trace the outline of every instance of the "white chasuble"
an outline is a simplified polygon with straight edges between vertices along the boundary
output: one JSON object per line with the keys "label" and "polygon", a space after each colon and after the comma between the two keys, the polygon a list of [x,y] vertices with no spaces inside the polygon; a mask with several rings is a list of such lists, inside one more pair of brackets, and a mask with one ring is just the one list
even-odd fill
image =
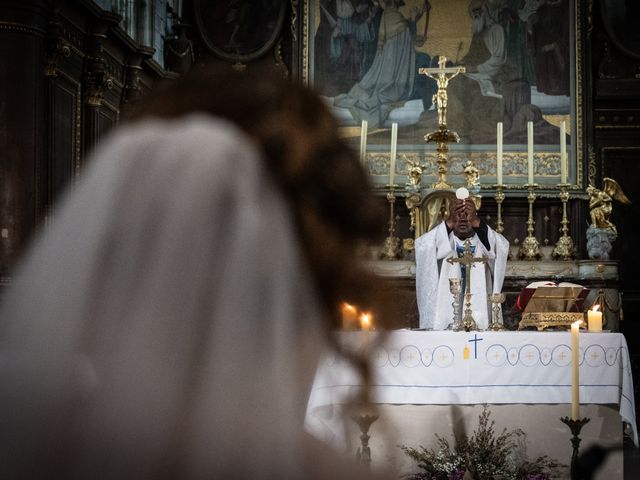
{"label": "white chasuble", "polygon": [[[463,245],[464,241],[457,238],[453,233],[447,234],[446,224],[443,222],[417,239],[415,244],[416,262],[416,289],[421,328],[436,330],[445,330],[453,321],[453,297],[449,289],[449,278],[461,278],[461,269],[458,263],[450,264],[446,259],[457,257],[456,245]],[[489,260],[487,264],[475,263],[470,272],[471,307],[474,319],[481,330],[488,328],[490,316],[490,305],[488,294],[501,292],[505,273],[509,244],[504,237],[489,227],[487,232],[489,250],[485,247],[476,233],[471,239],[471,243],[475,248],[473,257],[487,256]],[[464,311],[464,302],[460,309]]]}

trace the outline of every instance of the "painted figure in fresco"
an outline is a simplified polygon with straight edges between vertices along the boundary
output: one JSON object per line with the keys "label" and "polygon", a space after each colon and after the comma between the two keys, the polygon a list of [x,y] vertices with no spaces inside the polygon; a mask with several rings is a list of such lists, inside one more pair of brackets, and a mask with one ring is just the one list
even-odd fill
{"label": "painted figure in fresco", "polygon": [[449,123],[458,132],[465,143],[487,143],[495,141],[495,124],[499,121],[506,122],[505,129],[509,129],[510,119],[522,106],[531,103],[530,84],[521,78],[516,68],[508,61],[505,29],[498,19],[496,13],[486,0],[472,0],[468,9],[472,27],[472,37],[468,52],[460,62],[466,69],[466,73],[450,85],[450,104]]}
{"label": "painted figure in fresco", "polygon": [[356,82],[360,80],[371,64],[376,50],[376,38],[381,12],[377,4],[370,0],[321,0],[319,4],[320,14],[318,30],[315,35],[314,65],[317,72],[324,72],[317,76],[315,86],[329,96],[333,96],[348,91]]}
{"label": "painted figure in fresco", "polygon": [[528,40],[534,59],[537,91],[549,95],[570,95],[569,21],[569,0],[549,0],[543,1],[537,0],[538,7],[528,20],[529,26]]}
{"label": "painted figure in fresco", "polygon": [[413,92],[416,73],[416,54],[414,46],[415,36],[415,23],[428,11],[427,2],[412,11],[409,19],[400,12],[399,7],[405,3],[400,0],[385,0],[382,4],[384,6],[377,35],[377,52],[370,68],[359,82],[346,94],[336,96],[334,103],[336,107],[348,108],[355,121],[367,120],[370,128],[378,127],[384,123],[392,109],[397,107],[397,103],[408,100]]}
{"label": "painted figure in fresco", "polygon": [[228,0],[228,10],[225,22],[232,26],[231,33],[224,48],[225,51],[234,52],[240,54],[244,54],[259,48],[267,41],[277,18],[281,6],[277,0],[263,0],[259,1],[251,0]]}
{"label": "painted figure in fresco", "polygon": [[531,7],[531,0],[506,0],[503,6],[497,9],[496,15],[505,31],[506,39],[507,62],[513,65],[517,70],[520,78],[527,81],[531,85],[536,85],[535,72],[531,53],[527,44],[527,18],[529,18]]}

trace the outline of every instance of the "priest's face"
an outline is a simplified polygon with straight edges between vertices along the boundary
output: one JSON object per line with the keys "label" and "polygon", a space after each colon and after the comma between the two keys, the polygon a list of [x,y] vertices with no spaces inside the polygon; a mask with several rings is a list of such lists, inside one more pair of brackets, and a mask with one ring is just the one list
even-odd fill
{"label": "priest's face", "polygon": [[454,220],[454,224],[453,231],[456,236],[457,237],[462,240],[473,236],[475,232],[472,226],[467,212],[464,207],[460,208],[457,204],[456,207],[452,208],[451,215]]}

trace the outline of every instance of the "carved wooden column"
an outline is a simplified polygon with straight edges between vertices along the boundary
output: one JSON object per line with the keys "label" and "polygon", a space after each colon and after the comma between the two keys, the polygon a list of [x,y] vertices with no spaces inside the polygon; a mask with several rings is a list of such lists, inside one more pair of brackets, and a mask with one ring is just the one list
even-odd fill
{"label": "carved wooden column", "polygon": [[103,128],[100,119],[100,110],[105,92],[113,86],[113,80],[107,71],[104,55],[104,43],[108,29],[118,24],[122,18],[117,14],[105,11],[96,22],[87,38],[87,55],[83,82],[85,90],[84,101],[84,127],[83,158],[90,151],[100,138],[103,132]]}
{"label": "carved wooden column", "polygon": [[44,40],[51,9],[51,2],[47,0],[7,0],[0,9],[0,63],[3,67],[0,76],[0,148],[0,236],[0,275],[4,282],[41,218],[44,208],[43,187],[46,180],[42,173],[45,160],[44,144],[45,130],[45,85],[43,71],[45,60]]}
{"label": "carved wooden column", "polygon": [[142,62],[146,59],[151,58],[154,52],[154,48],[150,47],[141,46],[129,55],[125,67],[125,84],[123,90],[122,104],[130,104],[135,102],[138,98],[142,96],[142,89],[140,85],[140,73],[142,70]]}

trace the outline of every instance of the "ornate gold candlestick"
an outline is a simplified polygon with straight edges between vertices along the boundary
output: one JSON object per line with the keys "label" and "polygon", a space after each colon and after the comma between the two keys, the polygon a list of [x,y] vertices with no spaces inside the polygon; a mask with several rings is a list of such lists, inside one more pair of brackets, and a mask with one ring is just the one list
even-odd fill
{"label": "ornate gold candlestick", "polygon": [[529,207],[529,213],[527,223],[527,234],[520,247],[517,257],[521,260],[539,260],[541,257],[538,240],[534,237],[534,228],[535,222],[533,218],[533,205],[537,196],[534,190],[537,186],[537,184],[527,184],[526,186],[529,192],[527,196]]}
{"label": "ornate gold candlestick", "polygon": [[496,185],[495,188],[496,188],[495,199],[497,206],[497,213],[496,232],[501,234],[504,230],[504,224],[502,218],[502,204],[505,198],[505,194],[503,191],[503,185]]}
{"label": "ornate gold candlestick", "polygon": [[570,470],[571,474],[571,479],[578,478],[576,468],[577,458],[578,460],[579,447],[581,440],[579,435],[583,426],[591,420],[587,417],[580,419],[574,420],[567,417],[563,417],[559,419],[567,425],[568,425],[573,435],[571,439],[572,447],[572,454]]}
{"label": "ornate gold candlestick", "polygon": [[567,205],[569,197],[568,189],[571,184],[559,184],[560,192],[559,196],[563,206],[563,214],[561,222],[561,230],[562,234],[555,246],[552,252],[552,259],[570,260],[575,256],[575,251],[573,241],[568,233],[569,229],[568,226],[569,222],[567,214]]}
{"label": "ornate gold candlestick", "polygon": [[380,251],[379,258],[389,260],[395,260],[401,257],[401,252],[400,239],[395,234],[395,221],[394,206],[396,199],[395,192],[396,184],[389,184],[389,191],[387,194],[387,199],[390,205],[390,214],[388,236],[385,240],[382,250]]}
{"label": "ornate gold candlestick", "polygon": [[361,444],[356,453],[356,460],[361,463],[365,464],[366,466],[370,466],[371,460],[371,451],[368,443],[370,436],[368,432],[372,423],[376,421],[379,417],[378,415],[355,415],[350,418],[359,426],[361,433],[360,438]]}
{"label": "ornate gold candlestick", "polygon": [[449,278],[450,287],[450,291],[453,297],[452,307],[453,311],[453,318],[452,324],[448,327],[454,331],[459,331],[464,330],[461,318],[461,278],[457,278]]}

